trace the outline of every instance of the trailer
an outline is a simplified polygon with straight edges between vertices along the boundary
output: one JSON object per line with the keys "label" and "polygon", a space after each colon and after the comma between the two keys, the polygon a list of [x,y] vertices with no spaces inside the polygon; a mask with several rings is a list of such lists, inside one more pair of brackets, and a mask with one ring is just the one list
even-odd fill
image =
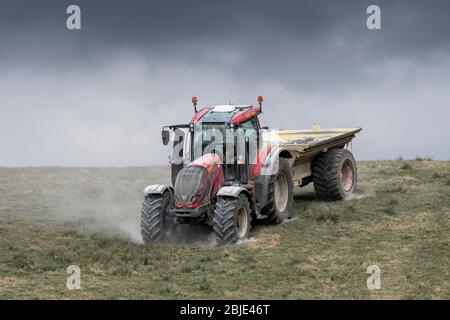
{"label": "trailer", "polygon": [[305,186],[308,177],[312,177],[312,162],[319,154],[324,153],[333,148],[344,148],[350,145],[352,140],[356,134],[360,132],[363,128],[347,128],[325,129],[319,129],[318,124],[314,124],[315,128],[311,130],[277,130],[266,133],[264,137],[267,141],[276,142],[284,149],[289,151],[292,156],[290,163],[293,170],[293,185]]}

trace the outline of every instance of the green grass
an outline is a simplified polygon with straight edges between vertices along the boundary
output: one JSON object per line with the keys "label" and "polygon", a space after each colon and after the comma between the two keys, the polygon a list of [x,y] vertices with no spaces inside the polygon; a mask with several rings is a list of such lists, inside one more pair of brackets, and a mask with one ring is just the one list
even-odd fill
{"label": "green grass", "polygon": [[[295,218],[278,226],[257,225],[252,231],[250,240],[239,245],[220,247],[209,246],[209,234],[202,232],[190,241],[146,246],[139,244],[137,224],[142,187],[151,182],[167,182],[169,171],[164,167],[109,169],[81,168],[48,168],[0,169],[0,298],[5,299],[121,299],[202,298],[225,299],[317,299],[339,298],[344,299],[450,299],[450,162],[417,159],[411,160],[360,162],[358,192],[353,200],[330,203],[315,201],[312,186],[296,191]],[[368,290],[366,286],[366,268],[373,264],[379,265],[382,272],[381,290]],[[73,263],[81,268],[81,289],[71,291],[66,288],[66,268]]]}

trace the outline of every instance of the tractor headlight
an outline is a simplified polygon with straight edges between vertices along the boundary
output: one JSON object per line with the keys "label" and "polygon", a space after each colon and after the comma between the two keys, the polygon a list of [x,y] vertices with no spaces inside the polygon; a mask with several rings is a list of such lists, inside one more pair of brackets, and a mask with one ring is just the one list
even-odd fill
{"label": "tractor headlight", "polygon": [[192,195],[191,202],[192,203],[196,201],[200,198],[200,194],[195,194],[193,197]]}

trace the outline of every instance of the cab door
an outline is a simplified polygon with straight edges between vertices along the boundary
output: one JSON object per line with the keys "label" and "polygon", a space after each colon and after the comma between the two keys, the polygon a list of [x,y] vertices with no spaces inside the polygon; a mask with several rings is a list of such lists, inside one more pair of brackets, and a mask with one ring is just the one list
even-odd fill
{"label": "cab door", "polygon": [[243,136],[240,145],[240,150],[238,153],[239,173],[241,178],[241,182],[246,183],[250,180],[250,171],[252,166],[252,162],[256,155],[258,151],[259,147],[259,123],[257,118],[254,117],[240,124],[238,129]]}
{"label": "cab door", "polygon": [[179,172],[186,164],[190,162],[190,141],[189,137],[190,131],[186,128],[176,128],[172,131],[174,132],[174,137],[172,151],[170,158],[171,168],[171,177],[172,185],[175,186],[175,182]]}

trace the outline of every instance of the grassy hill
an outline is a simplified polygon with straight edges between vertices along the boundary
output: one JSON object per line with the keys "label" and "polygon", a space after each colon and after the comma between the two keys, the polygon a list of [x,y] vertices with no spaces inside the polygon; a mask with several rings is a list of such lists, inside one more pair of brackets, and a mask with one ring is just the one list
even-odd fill
{"label": "grassy hill", "polygon": [[[168,298],[258,299],[341,298],[347,299],[450,298],[450,162],[417,159],[412,161],[387,161],[359,162],[358,192],[352,200],[325,204],[316,200],[311,186],[296,191],[295,218],[278,226],[256,226],[251,233],[251,239],[239,245],[214,248],[209,229],[200,227],[193,230],[181,225],[178,239],[170,243],[144,246],[140,242],[138,223],[143,187],[148,184],[169,181],[168,167],[122,168],[50,168],[0,169],[0,299],[57,299],[61,298],[104,299],[129,298],[145,299]],[[66,288],[66,267],[77,264],[81,269],[81,289],[71,291]],[[381,268],[381,290],[367,290],[367,266],[375,264]]]}

